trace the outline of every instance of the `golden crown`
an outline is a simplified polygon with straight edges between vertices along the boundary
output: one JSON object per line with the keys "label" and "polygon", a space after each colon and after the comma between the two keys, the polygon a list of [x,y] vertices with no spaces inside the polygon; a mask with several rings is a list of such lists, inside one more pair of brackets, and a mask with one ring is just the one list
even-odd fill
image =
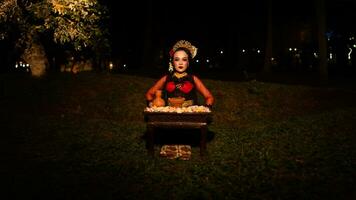
{"label": "golden crown", "polygon": [[[184,40],[181,40],[179,41],[174,45],[172,49],[173,51],[172,50],[173,54],[178,48],[184,48],[188,49],[191,54],[192,58],[194,58],[196,56],[197,52],[198,49],[194,46],[188,41]],[[172,54],[171,56],[173,56]]]}

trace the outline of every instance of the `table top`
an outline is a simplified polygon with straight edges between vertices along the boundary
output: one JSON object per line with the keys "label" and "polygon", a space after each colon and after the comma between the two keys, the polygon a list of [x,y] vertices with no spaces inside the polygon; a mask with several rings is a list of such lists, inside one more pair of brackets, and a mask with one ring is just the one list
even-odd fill
{"label": "table top", "polygon": [[174,112],[155,112],[143,111],[144,115],[167,115],[165,116],[174,115],[212,115],[212,112],[184,112],[180,113]]}
{"label": "table top", "polygon": [[211,123],[212,119],[212,112],[186,112],[182,113],[172,112],[152,112],[144,111],[144,118],[146,122],[174,122],[201,123]]}
{"label": "table top", "polygon": [[143,110],[145,114],[158,113],[170,115],[173,114],[189,114],[197,115],[195,114],[201,115],[201,113],[206,114],[211,113],[211,111],[208,107],[204,106],[194,105],[193,106],[183,107],[174,107],[170,106],[156,107],[155,106],[151,107],[147,107]]}

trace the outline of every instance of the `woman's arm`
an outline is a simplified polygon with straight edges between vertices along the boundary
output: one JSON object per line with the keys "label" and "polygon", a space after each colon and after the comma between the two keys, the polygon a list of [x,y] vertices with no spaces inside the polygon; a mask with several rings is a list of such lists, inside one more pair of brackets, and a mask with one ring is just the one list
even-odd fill
{"label": "woman's arm", "polygon": [[147,101],[151,101],[153,100],[155,96],[155,92],[158,90],[161,90],[164,86],[164,84],[166,80],[167,75],[166,77],[166,75],[164,76],[160,79],[147,91],[145,96]]}
{"label": "woman's arm", "polygon": [[204,96],[205,100],[205,104],[208,106],[212,106],[214,102],[214,98],[210,92],[205,86],[199,78],[195,76],[193,76],[193,77],[197,90]]}

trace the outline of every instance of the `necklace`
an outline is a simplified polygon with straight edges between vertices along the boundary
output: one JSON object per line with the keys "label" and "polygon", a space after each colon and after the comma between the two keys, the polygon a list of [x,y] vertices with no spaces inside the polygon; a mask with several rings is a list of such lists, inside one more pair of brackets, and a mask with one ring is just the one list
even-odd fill
{"label": "necklace", "polygon": [[180,73],[175,72],[174,75],[175,76],[179,79],[187,75],[187,73],[186,72]]}

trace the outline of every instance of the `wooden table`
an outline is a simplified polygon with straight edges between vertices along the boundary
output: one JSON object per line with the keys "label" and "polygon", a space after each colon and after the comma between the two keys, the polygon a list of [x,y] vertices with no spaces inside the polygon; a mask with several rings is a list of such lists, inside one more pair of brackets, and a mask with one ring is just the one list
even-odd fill
{"label": "wooden table", "polygon": [[212,119],[212,115],[211,112],[201,112],[187,113],[165,112],[152,112],[144,111],[144,116],[147,127],[147,137],[148,135],[147,141],[148,153],[153,156],[154,154],[154,138],[155,128],[193,128],[200,129],[200,155],[203,156],[206,154],[207,132],[207,125],[211,123]]}

